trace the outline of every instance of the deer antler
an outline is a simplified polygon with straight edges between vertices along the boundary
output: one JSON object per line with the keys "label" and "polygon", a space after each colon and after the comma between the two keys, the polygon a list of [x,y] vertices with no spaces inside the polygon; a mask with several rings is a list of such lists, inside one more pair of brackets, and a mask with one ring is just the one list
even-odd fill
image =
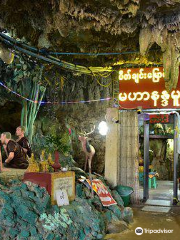
{"label": "deer antler", "polygon": [[91,131],[88,133],[85,134],[88,135],[92,134],[95,130],[95,124],[92,129],[91,127]]}
{"label": "deer antler", "polygon": [[81,129],[80,130],[79,134],[85,136],[86,134],[86,132]]}
{"label": "deer antler", "polygon": [[95,129],[95,124],[92,129],[91,127],[91,131],[90,132],[82,131],[82,130],[81,128],[79,134],[85,136],[87,136],[93,133]]}

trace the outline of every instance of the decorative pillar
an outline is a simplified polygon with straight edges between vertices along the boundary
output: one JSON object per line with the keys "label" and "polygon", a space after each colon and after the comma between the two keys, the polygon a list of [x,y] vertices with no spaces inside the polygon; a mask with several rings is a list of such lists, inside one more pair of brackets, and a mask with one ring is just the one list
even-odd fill
{"label": "decorative pillar", "polygon": [[[132,187],[135,190],[131,197],[132,202],[138,204],[140,199],[139,186],[139,144],[138,121],[138,116],[136,111],[120,111],[116,108],[107,108],[106,120],[108,125],[108,132],[106,138],[105,164],[105,179],[109,182],[112,187],[117,186],[118,184]],[[115,123],[112,119],[119,120],[119,123]]]}
{"label": "decorative pillar", "polygon": [[138,203],[140,198],[139,189],[139,143],[138,122],[138,116],[136,111],[122,111],[118,114],[120,114],[119,120],[120,118],[120,129],[119,133],[120,137],[119,156],[118,169],[118,184],[119,184],[132,187],[134,189],[134,193],[133,193],[131,198],[132,202],[137,203]]}
{"label": "decorative pillar", "polygon": [[119,148],[119,124],[112,121],[112,119],[120,120],[119,119],[119,110],[116,108],[108,108],[107,110],[106,119],[108,126],[108,132],[106,137],[106,141],[105,160],[105,178],[109,183],[112,187],[116,186],[118,182],[118,168]]}

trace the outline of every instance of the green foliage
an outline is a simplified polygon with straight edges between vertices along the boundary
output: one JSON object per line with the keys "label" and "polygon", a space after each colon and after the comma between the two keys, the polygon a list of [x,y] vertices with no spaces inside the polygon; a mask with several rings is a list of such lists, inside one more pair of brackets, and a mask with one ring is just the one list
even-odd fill
{"label": "green foliage", "polygon": [[[17,56],[19,57],[15,57],[14,61],[6,67],[6,65],[0,63],[0,69],[4,68],[3,69],[3,78],[1,78],[1,81],[5,82],[6,85],[15,92],[23,96],[36,102],[36,104],[26,100],[11,93],[8,93],[8,98],[17,101],[22,104],[21,121],[21,125],[26,126],[26,135],[28,136],[30,143],[32,142],[33,130],[33,125],[40,107],[40,103],[42,100],[45,93],[46,89],[47,82],[44,81],[44,77],[43,73],[44,69],[44,65],[38,63],[38,64],[22,56]],[[0,73],[0,77],[1,75],[2,73]]]}
{"label": "green foliage", "polygon": [[55,135],[57,136],[51,135],[49,135],[45,137],[45,148],[47,151],[48,152],[53,152],[57,150],[58,151],[66,155],[67,154],[69,153],[71,149],[70,140],[68,133],[65,133],[61,135]]}
{"label": "green foliage", "polygon": [[46,141],[45,136],[42,135],[38,133],[36,133],[35,135],[34,133],[32,145],[33,152],[37,152],[36,151],[40,152],[44,149],[46,149]]}
{"label": "green foliage", "polygon": [[65,156],[69,155],[69,154],[71,151],[72,150],[71,137],[69,133],[67,128],[61,128],[61,126],[60,125],[52,124],[54,125],[50,125],[49,130],[49,134],[48,134],[45,136],[43,136],[43,139],[39,141],[42,146],[41,149],[45,149],[47,153],[53,153],[56,151],[57,151],[65,155]]}

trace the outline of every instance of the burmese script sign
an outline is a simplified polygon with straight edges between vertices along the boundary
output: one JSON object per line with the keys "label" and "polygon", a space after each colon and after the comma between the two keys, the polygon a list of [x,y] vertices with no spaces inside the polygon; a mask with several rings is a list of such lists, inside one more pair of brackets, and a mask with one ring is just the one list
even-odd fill
{"label": "burmese script sign", "polygon": [[67,192],[65,189],[61,189],[63,190],[57,190],[55,191],[57,204],[58,206],[69,205],[69,200]]}
{"label": "burmese script sign", "polygon": [[154,123],[152,124],[159,123],[169,123],[169,114],[152,114],[154,115],[149,115],[150,119],[150,123]]}
{"label": "burmese script sign", "polygon": [[66,190],[69,200],[72,201],[75,199],[75,173],[73,171],[70,171],[66,172],[60,172],[52,174],[51,191],[51,200],[52,204],[56,204],[56,191],[60,190],[62,191]]}
{"label": "burmese script sign", "polygon": [[119,95],[119,99],[120,109],[133,109],[138,107],[142,107],[144,109],[159,109],[164,108],[162,109],[173,108],[180,108],[180,81],[178,81],[178,85],[177,89],[173,89],[171,92],[167,92],[165,88],[165,84],[164,77],[163,67],[155,67],[153,68],[141,68],[127,69],[123,69],[119,71],[119,86],[120,90]]}
{"label": "burmese script sign", "polygon": [[54,180],[54,199],[55,197],[55,191],[60,190],[61,190],[65,189],[67,192],[68,196],[72,196],[73,194],[73,177],[66,177],[62,178],[58,178]]}

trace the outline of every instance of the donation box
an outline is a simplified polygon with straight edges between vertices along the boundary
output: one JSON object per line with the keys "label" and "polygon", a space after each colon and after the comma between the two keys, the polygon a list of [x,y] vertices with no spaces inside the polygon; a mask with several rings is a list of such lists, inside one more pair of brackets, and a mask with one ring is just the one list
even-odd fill
{"label": "donation box", "polygon": [[40,186],[41,187],[45,187],[48,192],[51,196],[51,202],[53,205],[57,204],[56,198],[55,196],[56,190],[66,190],[69,200],[72,201],[75,199],[75,173],[72,171],[69,171],[65,172],[56,172],[52,173],[40,172],[37,173],[33,172],[28,172],[24,174],[24,178],[23,180],[24,182],[28,181],[36,184]]}

